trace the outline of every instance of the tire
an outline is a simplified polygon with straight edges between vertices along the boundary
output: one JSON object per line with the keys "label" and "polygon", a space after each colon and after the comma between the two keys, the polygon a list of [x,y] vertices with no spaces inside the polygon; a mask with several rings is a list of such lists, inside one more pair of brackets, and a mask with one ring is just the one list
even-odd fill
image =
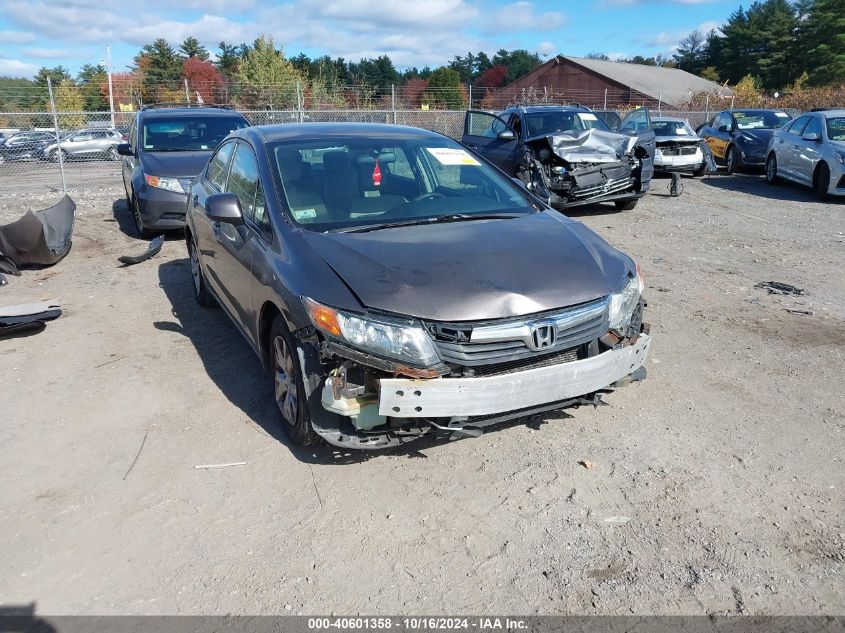
{"label": "tire", "polygon": [[301,447],[311,447],[320,444],[322,440],[312,427],[300,368],[292,338],[281,315],[277,315],[272,324],[268,343],[274,382],[274,395],[282,420],[283,431],[295,445]]}
{"label": "tire", "polygon": [[632,211],[637,205],[640,199],[636,198],[635,199],[625,200],[615,200],[614,204],[618,212],[619,211]]}
{"label": "tire", "polygon": [[144,227],[136,197],[133,194],[128,203],[129,210],[132,216],[133,222],[134,223],[137,235],[141,239],[148,240],[155,236],[154,232],[149,229]]}
{"label": "tire", "polygon": [[4,157],[1,153],[0,156],[0,164],[6,163],[5,162],[5,155]]}
{"label": "tire", "polygon": [[782,183],[782,179],[777,174],[777,159],[775,153],[771,152],[767,158],[765,168],[766,179],[768,183],[774,185]]}
{"label": "tire", "polygon": [[705,175],[707,168],[707,164],[705,161],[701,166],[693,171],[692,175],[695,177],[701,177]]}
{"label": "tire", "polygon": [[191,264],[191,274],[194,284],[194,299],[204,308],[212,308],[216,306],[217,302],[209,291],[208,287],[205,283],[205,275],[202,274],[202,266],[200,266],[199,253],[192,237],[188,239],[188,258]]}
{"label": "tire", "polygon": [[728,174],[733,174],[738,172],[741,166],[739,155],[734,146],[730,146],[726,153],[725,160],[726,170]]}
{"label": "tire", "polygon": [[50,161],[55,163],[59,163],[59,157],[61,154],[61,160],[63,163],[67,161],[68,156],[66,151],[62,149],[58,149],[60,150],[55,150],[51,152],[50,157]]}
{"label": "tire", "polygon": [[116,161],[120,160],[120,156],[117,151],[117,147],[112,145],[106,152],[106,158],[112,161]]}
{"label": "tire", "polygon": [[813,183],[813,187],[817,200],[825,200],[828,195],[828,191],[830,183],[830,170],[826,163],[821,162],[818,166],[814,175]]}

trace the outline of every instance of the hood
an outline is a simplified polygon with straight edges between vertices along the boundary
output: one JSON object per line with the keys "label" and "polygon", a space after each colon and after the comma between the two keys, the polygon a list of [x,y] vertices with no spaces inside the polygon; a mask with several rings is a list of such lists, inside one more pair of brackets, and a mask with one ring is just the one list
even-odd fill
{"label": "hood", "polygon": [[745,137],[748,141],[757,143],[767,145],[773,134],[774,130],[772,129],[764,129],[741,130],[737,131],[737,136]]}
{"label": "hood", "polygon": [[594,129],[565,132],[544,136],[547,142],[557,156],[568,163],[606,163],[619,161],[623,156],[632,152],[637,142],[638,138],[623,134],[592,128]]}
{"label": "hood", "polygon": [[337,273],[365,307],[418,318],[442,321],[470,321],[511,317],[564,307],[600,298],[620,288],[631,266],[630,259],[610,246],[583,225],[549,211],[506,220],[485,220],[404,227],[363,233],[326,233],[304,232],[303,238]]}
{"label": "hood", "polygon": [[143,171],[152,175],[168,177],[193,177],[203,170],[214,151],[185,151],[183,152],[144,152],[140,154],[140,163]]}

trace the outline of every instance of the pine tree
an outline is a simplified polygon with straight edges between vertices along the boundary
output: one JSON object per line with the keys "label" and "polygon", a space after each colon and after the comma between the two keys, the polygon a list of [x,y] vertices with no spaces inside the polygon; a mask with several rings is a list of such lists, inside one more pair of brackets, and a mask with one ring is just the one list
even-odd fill
{"label": "pine tree", "polygon": [[808,8],[806,23],[802,28],[800,48],[805,51],[811,85],[823,85],[845,82],[845,0],[812,0]]}
{"label": "pine tree", "polygon": [[207,61],[210,56],[209,52],[194,36],[188,36],[179,47],[179,51],[184,58],[197,58],[203,61]]}

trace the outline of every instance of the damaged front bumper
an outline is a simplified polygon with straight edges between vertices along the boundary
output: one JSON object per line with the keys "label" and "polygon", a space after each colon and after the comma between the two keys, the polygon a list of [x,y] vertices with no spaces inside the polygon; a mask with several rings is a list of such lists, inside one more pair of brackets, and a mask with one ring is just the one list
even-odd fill
{"label": "damaged front bumper", "polygon": [[496,376],[423,380],[402,378],[382,379],[378,411],[380,415],[410,418],[435,418],[461,416],[485,416],[533,407],[547,403],[567,400],[602,389],[620,380],[642,366],[647,356],[651,341],[650,335],[642,335],[632,344],[581,360]]}
{"label": "damaged front bumper", "polygon": [[[397,376],[396,368],[389,374],[382,365],[373,373],[372,366],[360,366],[361,358],[345,362],[322,381],[311,400],[312,427],[328,443],[340,447],[360,449],[381,449],[409,442],[431,432],[470,435],[479,435],[484,427],[542,412],[598,403],[601,394],[645,376],[644,365],[651,343],[647,325],[638,336],[619,342],[611,349],[583,359],[488,376],[458,377],[423,377],[411,371],[411,377]],[[346,368],[354,366],[370,378],[354,379],[346,374]]]}

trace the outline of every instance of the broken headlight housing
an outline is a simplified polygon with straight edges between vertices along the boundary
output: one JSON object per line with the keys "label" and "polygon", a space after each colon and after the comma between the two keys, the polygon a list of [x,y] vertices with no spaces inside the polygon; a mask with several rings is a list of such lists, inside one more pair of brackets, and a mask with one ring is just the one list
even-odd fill
{"label": "broken headlight housing", "polygon": [[367,316],[349,313],[326,306],[307,297],[303,297],[303,301],[313,326],[323,333],[356,349],[415,365],[429,366],[438,363],[440,359],[430,338],[421,325],[411,320],[403,320],[380,316]]}
{"label": "broken headlight housing", "polygon": [[632,317],[639,303],[644,287],[644,283],[638,266],[635,275],[631,276],[622,290],[616,293],[610,294],[609,309],[609,329],[623,333],[627,330],[631,323]]}

